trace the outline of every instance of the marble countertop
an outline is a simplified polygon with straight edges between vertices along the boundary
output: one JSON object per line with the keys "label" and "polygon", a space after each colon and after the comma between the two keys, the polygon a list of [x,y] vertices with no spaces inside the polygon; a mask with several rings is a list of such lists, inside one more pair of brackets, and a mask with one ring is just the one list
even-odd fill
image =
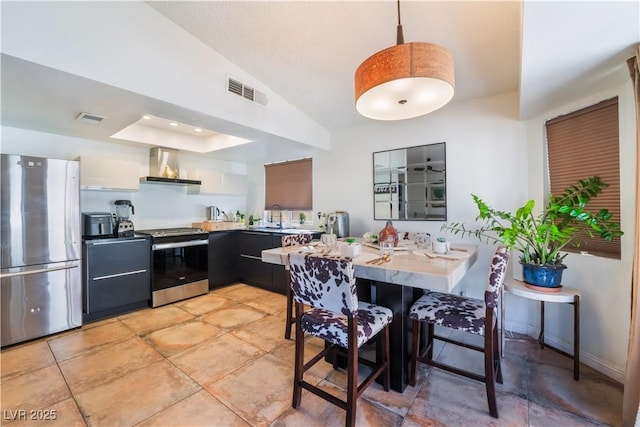
{"label": "marble countertop", "polygon": [[210,232],[221,231],[236,230],[253,231],[265,233],[288,234],[309,234],[322,232],[322,230],[309,229],[303,228],[282,228],[260,227],[247,226],[243,223],[239,222],[225,221],[204,221],[200,222],[195,222],[190,225],[194,228],[200,228]]}
{"label": "marble countertop", "polygon": [[[419,249],[414,245],[407,245],[405,250],[396,250],[389,261],[381,264],[368,264],[367,262],[379,258],[379,250],[363,245],[360,254],[354,258],[354,269],[356,277],[376,281],[445,292],[451,292],[464,276],[477,259],[478,245],[457,244],[453,247],[461,250],[450,252],[442,257],[432,258],[428,257],[423,253],[428,250]],[[287,265],[289,253],[295,251],[321,252],[329,249],[316,242],[314,246],[303,246],[281,247],[262,251],[262,261],[274,264]],[[338,242],[338,247],[331,249],[330,255],[341,255],[340,246],[345,242]],[[356,240],[362,243],[362,238]]]}
{"label": "marble countertop", "polygon": [[245,231],[251,231],[266,232],[282,234],[307,234],[318,233],[322,230],[315,230],[296,228],[279,228],[261,227],[257,227],[251,228],[247,227]]}

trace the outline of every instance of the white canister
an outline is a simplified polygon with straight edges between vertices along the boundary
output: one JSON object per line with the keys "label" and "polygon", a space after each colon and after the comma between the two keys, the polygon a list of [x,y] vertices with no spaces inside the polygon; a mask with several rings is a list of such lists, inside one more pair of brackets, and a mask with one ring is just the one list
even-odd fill
{"label": "white canister", "polygon": [[358,256],[361,252],[361,245],[358,243],[354,243],[350,244],[340,245],[340,248],[342,256],[354,258]]}
{"label": "white canister", "polygon": [[432,246],[433,252],[440,254],[445,254],[449,252],[450,250],[450,242],[448,241],[444,241],[444,242],[436,240],[432,242]]}

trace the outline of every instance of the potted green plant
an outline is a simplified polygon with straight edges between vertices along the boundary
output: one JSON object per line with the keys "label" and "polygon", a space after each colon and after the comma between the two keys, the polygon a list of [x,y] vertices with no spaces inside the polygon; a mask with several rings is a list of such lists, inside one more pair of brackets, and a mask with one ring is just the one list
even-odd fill
{"label": "potted green plant", "polygon": [[304,212],[300,212],[299,214],[299,218],[300,224],[304,224],[305,220],[306,220],[306,216]]}
{"label": "potted green plant", "polygon": [[584,180],[580,180],[567,188],[558,196],[550,194],[547,204],[540,214],[534,214],[535,201],[531,200],[517,209],[515,213],[493,209],[482,199],[472,194],[473,199],[480,213],[476,219],[484,221],[484,225],[474,229],[468,228],[462,223],[443,224],[442,229],[458,234],[476,237],[491,242],[501,243],[522,253],[520,262],[523,266],[523,275],[525,282],[537,286],[556,288],[560,287],[562,273],[566,266],[563,261],[567,254],[562,252],[570,243],[579,246],[581,236],[588,235],[592,237],[599,236],[608,242],[623,235],[619,223],[613,221],[611,214],[606,208],[594,213],[587,210],[586,205],[592,198],[596,197],[609,185],[603,182],[595,175]]}

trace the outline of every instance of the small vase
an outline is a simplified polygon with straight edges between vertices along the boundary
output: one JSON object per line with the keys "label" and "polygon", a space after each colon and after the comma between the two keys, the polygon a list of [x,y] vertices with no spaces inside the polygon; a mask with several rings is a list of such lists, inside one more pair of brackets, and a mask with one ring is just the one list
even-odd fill
{"label": "small vase", "polygon": [[391,221],[387,221],[386,226],[380,231],[379,236],[379,242],[392,242],[394,247],[397,247],[399,239],[397,231],[393,226]]}

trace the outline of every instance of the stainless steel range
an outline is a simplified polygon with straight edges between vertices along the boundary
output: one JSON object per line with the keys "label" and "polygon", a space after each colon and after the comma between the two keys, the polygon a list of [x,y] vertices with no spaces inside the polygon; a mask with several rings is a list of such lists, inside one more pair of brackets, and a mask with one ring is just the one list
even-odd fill
{"label": "stainless steel range", "polygon": [[170,228],[166,229],[137,230],[135,234],[149,235],[152,239],[152,306],[156,307],[199,295],[205,294],[209,291],[208,274],[208,232],[204,230],[195,228]]}

